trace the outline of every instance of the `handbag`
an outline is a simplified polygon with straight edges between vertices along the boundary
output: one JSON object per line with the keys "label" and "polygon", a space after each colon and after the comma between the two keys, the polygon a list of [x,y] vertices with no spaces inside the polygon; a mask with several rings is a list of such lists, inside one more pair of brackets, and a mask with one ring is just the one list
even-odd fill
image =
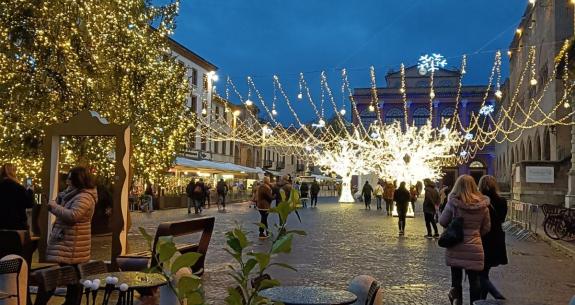
{"label": "handbag", "polygon": [[[463,225],[464,221],[463,217],[454,215],[452,220],[447,227],[442,233],[438,241],[438,245],[441,247],[448,248],[452,247],[462,242],[464,238],[464,234]],[[455,211],[454,214],[458,214]]]}

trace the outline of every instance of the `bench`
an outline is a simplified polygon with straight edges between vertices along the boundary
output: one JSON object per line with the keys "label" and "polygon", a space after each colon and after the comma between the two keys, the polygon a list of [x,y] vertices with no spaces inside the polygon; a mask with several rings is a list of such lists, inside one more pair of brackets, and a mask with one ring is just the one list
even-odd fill
{"label": "bench", "polygon": [[140,271],[152,266],[156,266],[155,253],[157,243],[160,237],[166,236],[179,237],[189,235],[200,232],[202,233],[198,243],[188,244],[176,244],[178,251],[182,254],[192,252],[196,252],[203,255],[194,265],[190,267],[193,273],[197,275],[202,275],[204,271],[204,264],[206,255],[214,226],[215,217],[203,217],[194,219],[181,221],[165,222],[159,225],[154,237],[152,247],[152,251],[144,251],[125,255],[117,257],[116,262],[121,271]]}

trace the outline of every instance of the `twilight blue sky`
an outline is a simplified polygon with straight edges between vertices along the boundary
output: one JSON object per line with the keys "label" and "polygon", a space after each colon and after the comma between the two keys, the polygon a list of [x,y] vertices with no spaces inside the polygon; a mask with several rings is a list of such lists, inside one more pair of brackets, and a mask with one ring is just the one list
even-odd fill
{"label": "twilight blue sky", "polygon": [[[397,70],[402,62],[408,66],[416,63],[420,55],[433,52],[442,54],[448,58],[449,66],[459,66],[462,54],[468,54],[468,73],[465,80],[466,84],[487,84],[495,50],[508,48],[528,1],[524,0],[368,0],[361,1],[331,0],[234,0],[215,1],[182,0],[174,38],[181,43],[219,67],[218,91],[223,94],[226,76],[230,75],[244,95],[246,94],[245,77],[251,75],[267,100],[271,103],[273,74],[278,74],[293,100],[297,92],[297,74],[303,71],[315,97],[319,99],[319,71],[325,70],[329,72],[331,88],[336,92],[340,91],[341,84],[336,71],[344,67],[350,70],[350,80],[353,87],[369,87],[369,66],[375,66],[378,77],[378,86],[383,84],[385,72],[392,68]],[[507,74],[507,59],[505,55],[503,73]],[[288,111],[278,105],[278,112]],[[234,96],[231,101],[239,102]]]}

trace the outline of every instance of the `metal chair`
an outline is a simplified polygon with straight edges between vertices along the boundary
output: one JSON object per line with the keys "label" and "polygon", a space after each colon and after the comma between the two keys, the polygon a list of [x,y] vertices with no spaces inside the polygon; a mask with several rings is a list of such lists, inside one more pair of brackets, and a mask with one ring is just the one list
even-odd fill
{"label": "metal chair", "polygon": [[20,282],[19,276],[21,268],[23,263],[23,259],[19,258],[13,258],[15,259],[0,260],[0,275],[11,274],[16,274],[16,294],[12,294],[4,292],[0,292],[4,299],[11,298],[17,298],[17,303],[20,304],[20,285],[19,280]]}

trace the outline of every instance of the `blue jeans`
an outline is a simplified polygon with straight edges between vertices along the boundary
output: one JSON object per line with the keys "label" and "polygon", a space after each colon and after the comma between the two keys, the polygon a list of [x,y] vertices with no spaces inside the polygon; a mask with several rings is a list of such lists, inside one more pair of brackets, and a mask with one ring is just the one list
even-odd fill
{"label": "blue jeans", "polygon": [[193,204],[195,214],[198,214],[198,212],[201,212],[202,200],[198,199],[196,199],[188,198],[187,205],[188,210],[188,214],[191,213],[191,208]]}
{"label": "blue jeans", "polygon": [[376,196],[376,200],[377,210],[383,209],[382,208],[382,200],[383,200],[381,196]]}

